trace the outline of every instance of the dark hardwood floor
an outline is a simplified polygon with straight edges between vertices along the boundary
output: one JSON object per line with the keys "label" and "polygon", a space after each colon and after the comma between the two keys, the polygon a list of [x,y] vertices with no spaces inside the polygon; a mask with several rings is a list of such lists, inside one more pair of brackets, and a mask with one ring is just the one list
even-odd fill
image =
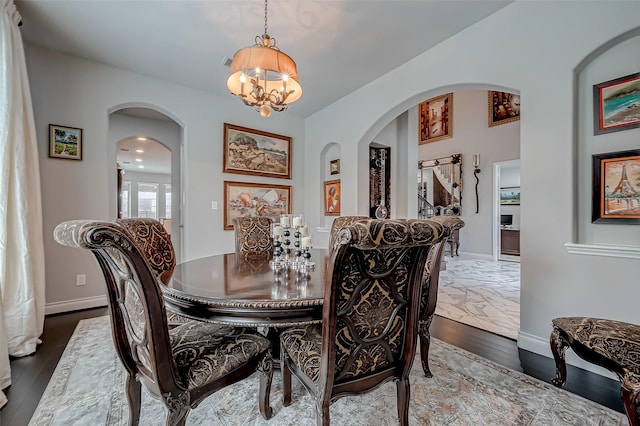
{"label": "dark hardwood floor", "polygon": [[[46,317],[42,342],[35,355],[11,360],[12,386],[5,391],[10,402],[0,411],[0,425],[11,426],[27,425],[67,344],[79,320],[107,314],[107,308],[98,308]],[[430,331],[434,337],[505,366],[548,382],[555,375],[555,366],[553,360],[530,352],[518,349],[515,341],[435,315]],[[623,413],[620,397],[620,386],[617,381],[568,365],[568,377],[565,389]]]}

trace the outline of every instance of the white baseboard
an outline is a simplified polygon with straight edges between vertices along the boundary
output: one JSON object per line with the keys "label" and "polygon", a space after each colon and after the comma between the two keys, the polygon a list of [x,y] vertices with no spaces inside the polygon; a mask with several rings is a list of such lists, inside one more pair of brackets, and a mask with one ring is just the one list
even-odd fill
{"label": "white baseboard", "polygon": [[[550,346],[549,340],[520,331],[518,335],[517,344],[519,348],[547,357],[553,359],[553,357]],[[567,364],[616,380],[618,380],[617,376],[606,369],[585,361],[574,353],[569,346],[566,351],[565,359]],[[548,378],[551,380],[552,376]]]}
{"label": "white baseboard", "polygon": [[58,302],[49,303],[45,305],[45,315],[55,314],[59,313],[68,312],[85,309],[107,306],[108,304],[106,295],[98,296],[87,298]]}

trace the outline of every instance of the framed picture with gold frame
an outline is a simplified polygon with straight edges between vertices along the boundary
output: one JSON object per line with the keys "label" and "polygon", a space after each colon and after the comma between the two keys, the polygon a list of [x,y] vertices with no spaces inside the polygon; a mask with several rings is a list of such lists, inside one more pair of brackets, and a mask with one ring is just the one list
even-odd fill
{"label": "framed picture with gold frame", "polygon": [[453,137],[453,93],[448,93],[444,95],[432,98],[419,104],[419,129],[418,133],[419,145]]}
{"label": "framed picture with gold frame", "polygon": [[593,184],[592,207],[592,223],[625,224],[640,224],[640,193],[636,189],[640,180],[640,150],[627,150],[593,155]]}
{"label": "framed picture with gold frame", "polygon": [[339,216],[341,209],[341,196],[340,179],[336,180],[324,181],[324,212],[325,216]]}
{"label": "framed picture with gold frame", "polygon": [[223,173],[232,173],[289,179],[291,178],[291,152],[292,138],[290,137],[234,125],[224,122],[224,132]]}
{"label": "framed picture with gold frame", "polygon": [[281,214],[289,214],[291,211],[291,186],[287,185],[281,185],[254,183],[224,181],[224,230],[233,230],[233,219],[239,217],[250,217],[261,216],[270,217],[277,222]]}
{"label": "framed picture with gold frame", "polygon": [[339,174],[340,172],[340,159],[330,160],[330,174],[332,175]]}
{"label": "framed picture with gold frame", "polygon": [[520,95],[506,92],[496,91],[488,91],[488,125],[491,127],[520,120]]}

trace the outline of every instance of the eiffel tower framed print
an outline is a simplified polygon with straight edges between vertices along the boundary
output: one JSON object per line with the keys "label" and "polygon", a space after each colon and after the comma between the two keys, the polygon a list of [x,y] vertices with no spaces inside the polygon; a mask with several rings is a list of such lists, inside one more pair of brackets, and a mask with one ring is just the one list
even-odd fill
{"label": "eiffel tower framed print", "polygon": [[593,155],[593,185],[592,208],[592,223],[640,224],[640,150],[630,150]]}

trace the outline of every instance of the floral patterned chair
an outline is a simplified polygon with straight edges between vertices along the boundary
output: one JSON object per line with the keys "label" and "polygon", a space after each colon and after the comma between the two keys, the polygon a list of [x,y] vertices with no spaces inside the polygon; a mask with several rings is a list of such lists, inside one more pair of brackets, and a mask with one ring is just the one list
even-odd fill
{"label": "floral patterned chair", "polygon": [[[165,227],[161,222],[151,218],[127,218],[123,219],[117,219],[116,223],[122,226],[137,245],[154,273],[159,280],[165,284],[169,282],[173,273],[176,264],[175,253],[170,236]],[[182,315],[168,311],[167,315],[170,327],[174,327],[191,320]]]}
{"label": "floral patterned chair", "polygon": [[268,217],[242,217],[233,219],[235,235],[235,252],[247,259],[254,257],[268,257],[272,255],[274,249],[271,231],[272,219]]}
{"label": "floral patterned chair", "polygon": [[132,236],[126,223],[78,220],[60,223],[54,230],[54,239],[62,245],[90,250],[96,258],[105,278],[114,345],[119,358],[127,372],[126,389],[130,415],[129,425],[139,424],[142,382],[153,397],[160,399],[168,410],[166,423],[172,425],[184,425],[188,412],[208,396],[226,386],[249,377],[257,370],[261,372],[260,379],[259,406],[261,414],[268,419],[272,413],[268,402],[273,370],[270,341],[256,332],[244,328],[224,327],[197,321],[191,321],[169,330],[163,297],[157,281],[157,273]]}
{"label": "floral patterned chair", "polygon": [[330,237],[329,250],[333,251],[338,242],[338,235],[340,230],[344,227],[350,226],[359,221],[363,220],[367,220],[371,219],[367,216],[340,216],[335,218],[332,224],[330,232]]}
{"label": "floral patterned chair", "polygon": [[418,333],[420,341],[420,353],[423,370],[427,377],[432,377],[428,362],[428,358],[430,345],[430,327],[436,307],[437,301],[439,276],[446,245],[449,241],[451,233],[464,227],[465,223],[460,217],[451,215],[444,215],[442,216],[433,216],[430,219],[443,225],[447,230],[448,237],[444,240],[433,245],[429,252],[428,258],[424,270],[422,288],[422,295]]}
{"label": "floral patterned chair", "polygon": [[295,374],[316,400],[318,424],[329,425],[329,405],[339,397],[371,391],[387,381],[396,380],[399,419],[401,425],[408,425],[409,393],[409,374],[415,355],[421,278],[429,249],[447,236],[445,226],[429,220],[381,220],[369,219],[341,229],[327,266],[322,324],[290,328],[280,334],[284,405],[291,404],[291,373]]}
{"label": "floral patterned chair", "polygon": [[621,383],[621,398],[630,426],[640,425],[640,325],[606,319],[586,317],[561,317],[552,319],[553,330],[550,337],[550,344],[556,365],[556,375],[551,381],[556,387],[561,387],[566,383],[567,374],[565,356],[566,348],[570,346],[578,356],[589,362],[605,368],[617,375]]}

